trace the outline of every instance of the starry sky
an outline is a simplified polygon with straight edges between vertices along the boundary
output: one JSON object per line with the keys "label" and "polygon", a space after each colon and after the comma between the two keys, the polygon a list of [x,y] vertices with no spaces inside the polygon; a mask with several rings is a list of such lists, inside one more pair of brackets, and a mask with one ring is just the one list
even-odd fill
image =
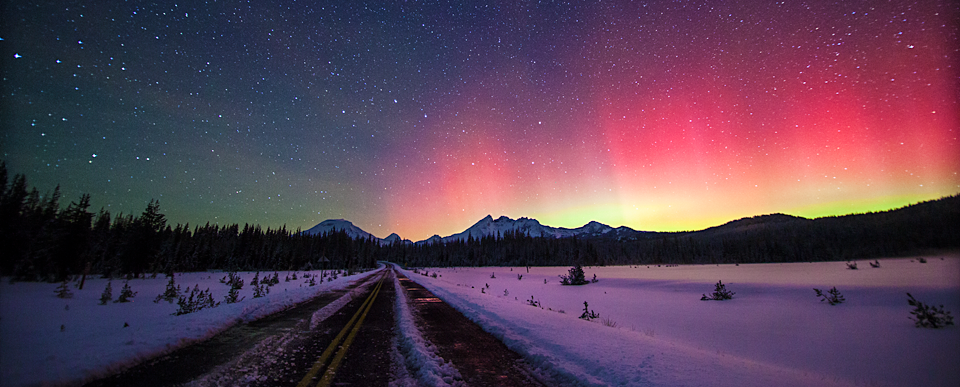
{"label": "starry sky", "polygon": [[30,1],[2,2],[0,39],[0,152],[11,174],[22,173],[42,192],[61,184],[64,204],[90,192],[94,210],[139,214],[155,198],[171,223],[240,223],[306,229],[325,219],[343,218],[382,238],[394,232],[413,241],[460,232],[488,214],[535,218],[550,226],[578,227],[590,221],[651,231],[702,229],[746,216],[778,212],[811,217],[890,209],[960,192],[958,5],[951,1],[468,1],[174,1]]}

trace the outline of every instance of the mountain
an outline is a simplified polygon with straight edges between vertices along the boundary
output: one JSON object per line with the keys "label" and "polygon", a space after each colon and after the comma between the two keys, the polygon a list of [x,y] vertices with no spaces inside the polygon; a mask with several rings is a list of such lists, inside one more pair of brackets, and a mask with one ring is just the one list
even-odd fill
{"label": "mountain", "polygon": [[[541,224],[538,220],[524,217],[515,220],[505,216],[494,219],[488,215],[463,232],[442,238],[442,241],[447,242],[461,240],[465,241],[469,238],[478,239],[489,236],[501,236],[508,232],[519,232],[534,237],[542,237],[563,238],[577,236],[602,236],[613,231],[628,233],[637,233],[633,230],[625,227],[616,229],[601,223],[592,221],[581,227],[573,229],[547,226]],[[436,239],[432,237],[429,241]]]}
{"label": "mountain", "polygon": [[313,227],[303,233],[310,235],[317,235],[334,231],[344,231],[351,237],[355,239],[360,238],[365,239],[372,238],[380,241],[380,239],[354,225],[349,221],[341,219],[330,219],[322,222]]}

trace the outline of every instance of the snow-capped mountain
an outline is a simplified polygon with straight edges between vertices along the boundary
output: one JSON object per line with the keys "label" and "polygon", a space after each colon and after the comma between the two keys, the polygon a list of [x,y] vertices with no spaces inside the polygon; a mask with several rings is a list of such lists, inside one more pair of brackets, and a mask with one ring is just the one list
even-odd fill
{"label": "snow-capped mountain", "polygon": [[[445,237],[437,235],[416,243],[423,244],[450,242],[460,240],[466,241],[470,237],[477,239],[489,236],[502,236],[509,232],[519,232],[534,237],[563,238],[576,236],[581,237],[611,237],[618,238],[635,235],[639,232],[626,227],[614,228],[596,221],[592,221],[581,227],[572,229],[547,226],[541,224],[538,220],[524,217],[515,220],[505,216],[495,219],[488,215],[463,232]],[[349,221],[341,219],[331,219],[321,222],[303,233],[310,235],[317,235],[333,231],[344,231],[353,238],[373,239],[378,241],[382,245],[388,245],[396,242],[413,243],[394,233],[385,238],[378,238],[354,225]]]}
{"label": "snow-capped mountain", "polygon": [[317,235],[333,231],[344,231],[351,237],[355,239],[360,238],[366,239],[371,238],[378,240],[380,239],[354,225],[349,221],[341,219],[330,219],[322,222],[313,227],[303,233],[310,235]]}
{"label": "snow-capped mountain", "polygon": [[390,235],[385,238],[381,239],[381,244],[391,244],[395,242],[399,242],[403,240],[401,238],[398,234],[394,233],[391,233]]}
{"label": "snow-capped mountain", "polygon": [[508,232],[518,232],[526,234],[532,237],[546,237],[561,238],[577,236],[600,236],[616,229],[598,222],[592,221],[581,227],[573,229],[547,226],[541,224],[538,220],[524,217],[515,220],[508,217],[502,216],[495,220],[489,215],[463,232],[442,238],[445,242],[460,240],[466,240],[471,237],[477,239],[488,236],[501,236]]}

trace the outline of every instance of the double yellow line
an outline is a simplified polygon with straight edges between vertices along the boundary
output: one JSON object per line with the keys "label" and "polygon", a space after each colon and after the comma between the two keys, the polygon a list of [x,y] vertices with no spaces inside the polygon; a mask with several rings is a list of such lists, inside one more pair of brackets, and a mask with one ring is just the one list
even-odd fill
{"label": "double yellow line", "polygon": [[[315,364],[296,387],[305,387],[309,386],[313,378],[326,366],[325,370],[316,387],[325,387],[330,385],[341,362],[345,356],[348,349],[352,343],[380,290],[384,281],[383,274],[374,289],[361,306],[321,355]],[[339,344],[346,334],[346,338],[341,346]],[[335,355],[334,350],[340,346]],[[329,359],[329,365],[326,365]]]}

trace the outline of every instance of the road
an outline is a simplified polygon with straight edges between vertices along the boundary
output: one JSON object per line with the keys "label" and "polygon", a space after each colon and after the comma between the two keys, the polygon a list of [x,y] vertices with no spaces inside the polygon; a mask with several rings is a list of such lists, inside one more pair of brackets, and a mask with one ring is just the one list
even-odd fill
{"label": "road", "polygon": [[[410,374],[397,347],[398,323],[396,314],[397,300],[395,281],[399,283],[421,335],[431,343],[437,355],[457,369],[463,379],[452,382],[470,386],[540,386],[554,383],[536,379],[520,356],[418,284],[388,265],[358,281],[348,289],[323,295],[290,309],[251,323],[238,325],[210,339],[146,362],[115,375],[87,384],[87,386],[171,386],[178,385],[201,386],[383,386],[410,383],[412,379],[396,380],[396,375]],[[335,313],[311,328],[311,315],[352,291],[353,298]]]}

